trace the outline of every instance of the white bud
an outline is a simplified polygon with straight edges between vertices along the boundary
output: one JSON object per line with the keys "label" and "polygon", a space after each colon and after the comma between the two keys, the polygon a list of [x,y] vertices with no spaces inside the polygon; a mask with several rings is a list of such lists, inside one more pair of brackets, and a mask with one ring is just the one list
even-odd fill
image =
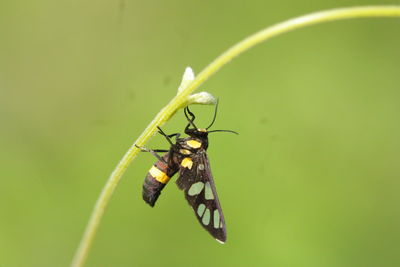
{"label": "white bud", "polygon": [[187,103],[187,105],[194,104],[199,104],[214,105],[217,103],[217,99],[214,96],[207,92],[202,92],[194,94],[188,96]]}
{"label": "white bud", "polygon": [[178,89],[178,94],[182,92],[195,78],[195,75],[191,67],[186,67],[185,71],[183,75],[181,83]]}

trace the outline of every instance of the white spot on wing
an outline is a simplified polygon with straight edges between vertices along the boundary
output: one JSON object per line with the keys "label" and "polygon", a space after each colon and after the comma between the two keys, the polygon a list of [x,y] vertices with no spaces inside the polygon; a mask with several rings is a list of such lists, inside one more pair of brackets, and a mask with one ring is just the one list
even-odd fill
{"label": "white spot on wing", "polygon": [[215,209],[214,211],[213,220],[213,224],[215,229],[218,229],[220,225],[220,214],[218,210],[219,209]]}
{"label": "white spot on wing", "polygon": [[200,204],[197,209],[197,213],[199,217],[202,217],[205,209],[205,205],[204,204]]}
{"label": "white spot on wing", "polygon": [[191,196],[198,195],[202,191],[204,187],[204,183],[202,182],[198,182],[193,184],[192,184],[189,190],[188,191],[188,195]]}
{"label": "white spot on wing", "polygon": [[209,200],[213,200],[214,198],[214,196],[209,182],[206,182],[205,187],[205,199]]}
{"label": "white spot on wing", "polygon": [[210,216],[211,218],[210,214],[210,210],[207,208],[202,218],[202,222],[204,225],[208,225],[210,222]]}

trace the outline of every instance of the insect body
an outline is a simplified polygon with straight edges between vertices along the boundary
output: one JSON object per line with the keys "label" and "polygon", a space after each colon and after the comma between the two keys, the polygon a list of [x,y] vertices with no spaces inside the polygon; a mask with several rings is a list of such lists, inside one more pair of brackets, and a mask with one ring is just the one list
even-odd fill
{"label": "insect body", "polygon": [[143,187],[143,198],[149,205],[153,207],[159,196],[162,190],[169,181],[172,176],[180,169],[173,159],[174,153],[168,152],[159,160],[152,166],[147,175],[144,182]]}
{"label": "insect body", "polygon": [[[212,175],[210,166],[206,151],[208,147],[208,134],[212,132],[221,132],[221,131],[237,133],[229,130],[218,130],[210,131],[206,130],[215,122],[216,112],[210,126],[205,129],[200,129],[195,126],[193,122],[195,118],[194,114],[186,107],[184,111],[189,123],[185,128],[186,138],[179,138],[180,134],[166,135],[159,127],[159,132],[167,139],[171,146],[169,150],[152,150],[141,147],[142,151],[150,152],[159,159],[150,169],[145,179],[143,186],[143,198],[150,206],[154,206],[162,190],[173,175],[179,171],[179,176],[176,182],[179,189],[183,190],[186,198],[201,225],[218,241],[222,243],[226,242],[226,229],[224,217],[218,198]],[[167,152],[161,157],[155,152]],[[170,138],[175,136],[176,138],[175,145]]]}

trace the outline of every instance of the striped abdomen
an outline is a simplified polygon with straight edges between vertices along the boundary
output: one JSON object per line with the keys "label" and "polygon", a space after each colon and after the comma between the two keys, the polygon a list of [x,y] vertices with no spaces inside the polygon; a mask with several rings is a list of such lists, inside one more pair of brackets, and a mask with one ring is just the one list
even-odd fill
{"label": "striped abdomen", "polygon": [[153,207],[158,198],[161,193],[161,191],[165,186],[173,175],[180,169],[173,161],[169,156],[173,154],[169,152],[162,156],[162,157],[165,162],[159,160],[152,166],[147,175],[144,181],[143,188],[143,193],[142,193],[144,201]]}

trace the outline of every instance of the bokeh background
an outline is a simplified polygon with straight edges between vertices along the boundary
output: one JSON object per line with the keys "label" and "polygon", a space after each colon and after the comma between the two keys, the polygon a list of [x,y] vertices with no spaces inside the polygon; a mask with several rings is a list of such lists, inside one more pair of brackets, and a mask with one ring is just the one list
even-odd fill
{"label": "bokeh background", "polygon": [[[224,246],[217,243],[201,228],[174,182],[167,186],[154,209],[141,200],[142,181],[155,158],[148,154],[140,154],[121,181],[107,209],[86,266],[344,266],[400,266],[400,126],[400,19],[360,19],[319,25],[286,34],[256,47],[233,61],[201,87],[220,99],[219,115],[213,129],[231,129],[240,132],[239,136],[221,133],[210,136],[209,157],[228,226],[228,241]],[[125,0],[103,1],[4,1],[0,5],[0,266],[69,266],[95,202],[110,173],[129,147],[155,115],[175,94],[185,67],[190,65],[197,73],[223,51],[246,36],[269,25],[309,12],[336,7],[367,4],[362,0],[292,1],[161,1],[133,1]],[[207,125],[212,118],[213,106],[194,106],[199,125]],[[182,131],[186,123],[181,110],[163,129],[169,133]],[[146,145],[152,148],[168,148],[165,140],[158,135]],[[368,1],[375,5],[383,1]]]}

